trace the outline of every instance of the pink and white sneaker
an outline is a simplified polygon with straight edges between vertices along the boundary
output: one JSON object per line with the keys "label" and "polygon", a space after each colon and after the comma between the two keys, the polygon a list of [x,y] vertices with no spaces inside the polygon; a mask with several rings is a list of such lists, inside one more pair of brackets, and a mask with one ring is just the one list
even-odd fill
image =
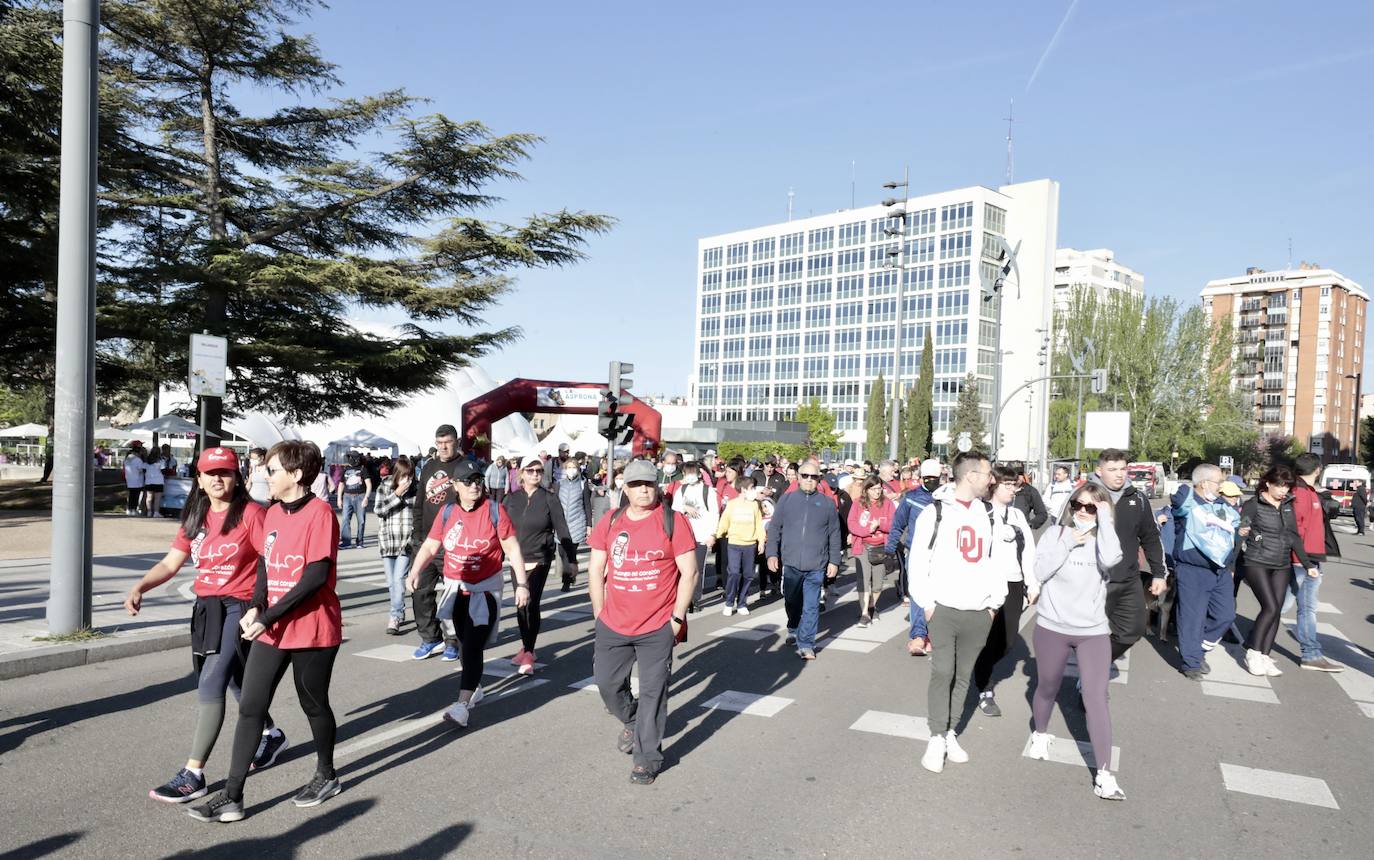
{"label": "pink and white sneaker", "polygon": [[514,657],[511,658],[511,663],[516,667],[518,674],[525,675],[532,675],[534,672],[534,667],[535,657],[534,653],[521,648]]}

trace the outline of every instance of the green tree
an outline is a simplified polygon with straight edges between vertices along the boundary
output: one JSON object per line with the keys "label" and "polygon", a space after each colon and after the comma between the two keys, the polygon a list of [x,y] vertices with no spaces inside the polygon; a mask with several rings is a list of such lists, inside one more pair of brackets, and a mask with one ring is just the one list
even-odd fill
{"label": "green tree", "polygon": [[1361,419],[1360,424],[1360,434],[1359,449],[1361,461],[1368,467],[1374,468],[1374,416]]}
{"label": "green tree", "polygon": [[818,398],[813,398],[807,403],[799,404],[795,421],[807,425],[807,449],[818,455],[826,449],[833,451],[838,447],[839,435],[835,429],[836,421],[834,413],[824,408]]}
{"label": "green tree", "polygon": [[[414,115],[420,101],[402,91],[308,103],[339,83],[336,67],[323,58],[312,38],[289,35],[283,29],[319,5],[313,0],[205,0],[199,2],[108,0],[102,12],[116,101],[137,122],[138,132],[121,142],[130,151],[101,199],[129,228],[111,239],[113,299],[101,307],[102,336],[122,345],[160,344],[163,368],[184,368],[188,333],[204,330],[229,337],[229,410],[266,409],[295,422],[318,420],[352,409],[376,412],[399,397],[433,388],[450,371],[518,338],[518,329],[481,331],[482,314],[512,288],[514,269],[566,265],[582,259],[586,240],[612,226],[606,216],[561,210],[509,225],[480,220],[474,213],[497,202],[490,185],[519,178],[515,170],[539,139],[529,134],[494,135],[480,122]],[[270,114],[254,117],[235,100],[247,85],[284,94],[292,103]],[[380,336],[348,322],[359,312],[398,313],[409,321]],[[144,366],[148,350],[130,347],[123,356],[129,366]]]}
{"label": "green tree", "polygon": [[914,386],[908,390],[901,420],[902,433],[899,456],[905,461],[914,458],[927,458],[931,453],[931,425],[933,402],[934,371],[933,366],[933,343],[930,331],[927,327],[919,375]]}
{"label": "green tree", "polygon": [[886,458],[888,454],[888,430],[889,426],[884,378],[881,372],[873,382],[871,392],[868,399],[865,414],[866,440],[864,454],[866,458],[875,461]]}
{"label": "green tree", "polygon": [[966,376],[961,385],[949,433],[951,451],[956,451],[959,436],[967,431],[972,442],[972,450],[986,450],[985,445],[986,428],[980,403],[977,380],[971,372]]}

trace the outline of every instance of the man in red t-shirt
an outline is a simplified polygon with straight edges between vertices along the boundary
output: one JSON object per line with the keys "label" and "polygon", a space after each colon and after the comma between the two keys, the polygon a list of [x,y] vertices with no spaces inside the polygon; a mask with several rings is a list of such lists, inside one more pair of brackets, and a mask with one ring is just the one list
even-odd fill
{"label": "man in red t-shirt", "polygon": [[[626,507],[607,513],[590,534],[589,594],[595,618],[594,677],[607,710],[624,724],[616,746],[621,752],[633,754],[632,784],[652,785],[662,765],[661,743],[666,727],[668,686],[673,646],[685,632],[687,607],[692,600],[697,572],[695,538],[687,518],[664,505],[658,486],[658,472],[650,461],[636,459],[623,470]],[[640,692],[638,700],[631,694],[630,677],[636,662],[639,667]]]}

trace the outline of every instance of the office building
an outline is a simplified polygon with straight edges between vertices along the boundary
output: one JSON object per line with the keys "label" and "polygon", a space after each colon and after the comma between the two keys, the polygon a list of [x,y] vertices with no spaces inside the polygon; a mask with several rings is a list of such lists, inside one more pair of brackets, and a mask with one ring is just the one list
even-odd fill
{"label": "office building", "polygon": [[[817,398],[836,414],[842,441],[839,456],[861,456],[867,418],[864,412],[873,381],[882,374],[890,401],[899,334],[902,391],[917,380],[927,329],[932,332],[935,370],[933,421],[935,446],[946,446],[955,403],[966,372],[976,376],[987,425],[991,427],[998,348],[997,301],[992,293],[1005,247],[1016,249],[1016,270],[1004,280],[1001,336],[1003,400],[1018,386],[1039,375],[1036,354],[1050,317],[1058,214],[1059,184],[1048,179],[991,189],[979,186],[913,197],[897,205],[910,214],[905,222],[890,215],[893,207],[876,205],[706,237],[698,240],[697,309],[691,388],[699,422],[772,422],[793,419],[798,404]],[[1035,460],[1045,448],[1044,385],[1035,385],[1029,406],[1020,394],[1002,419],[1002,457]]]}
{"label": "office building", "polygon": [[1366,314],[1369,297],[1360,285],[1336,271],[1305,262],[1295,269],[1272,272],[1250,267],[1244,276],[1210,281],[1201,293],[1205,312],[1214,321],[1230,318],[1234,327],[1236,345],[1232,369],[1233,388],[1253,397],[1255,416],[1262,433],[1291,435],[1329,462],[1349,458],[1358,413]]}

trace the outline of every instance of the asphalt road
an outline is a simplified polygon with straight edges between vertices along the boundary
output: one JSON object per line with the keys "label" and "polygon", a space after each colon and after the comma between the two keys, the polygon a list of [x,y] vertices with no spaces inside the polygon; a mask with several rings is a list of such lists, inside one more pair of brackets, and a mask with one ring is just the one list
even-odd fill
{"label": "asphalt road", "polygon": [[[382,635],[383,615],[350,618],[331,696],[340,725],[337,760],[345,791],[321,807],[301,811],[288,802],[314,769],[308,732],[290,681],[282,683],[273,711],[294,744],[280,763],[248,780],[248,819],[233,825],[202,825],[146,796],[184,762],[195,708],[189,654],[177,651],[97,664],[0,683],[0,848],[3,857],[408,857],[701,857],[1120,856],[1367,857],[1374,838],[1371,728],[1374,720],[1374,552],[1364,538],[1341,537],[1347,560],[1329,566],[1321,597],[1329,655],[1351,666],[1337,677],[1297,669],[1293,638],[1281,631],[1275,654],[1285,675],[1254,680],[1218,652],[1207,688],[1180,676],[1174,648],[1151,637],[1135,646],[1110,694],[1124,804],[1097,800],[1086,765],[1024,759],[1034,668],[1023,642],[1001,666],[998,698],[1006,715],[994,720],[970,710],[962,742],[973,760],[935,775],[920,769],[928,661],[906,656],[901,622],[892,611],[866,632],[852,628],[858,609],[844,599],[822,618],[823,635],[837,638],[812,665],[799,661],[773,626],[781,603],[763,604],[748,618],[724,618],[712,607],[692,619],[690,643],[679,650],[673,677],[666,770],[651,788],[628,784],[629,759],[613,748],[618,728],[594,693],[575,687],[593,674],[585,590],[549,595],[535,678],[506,677],[497,661],[519,648],[509,614],[489,662],[488,701],[475,709],[468,730],[449,730],[436,717],[456,696],[457,674],[452,664],[384,660],[399,640]],[[1065,683],[1050,731],[1061,738],[1088,739],[1070,684]],[[233,707],[207,772],[216,782],[225,776]],[[1244,629],[1257,608],[1246,588],[1239,606]],[[1058,751],[1071,763],[1076,748],[1066,743]]]}

